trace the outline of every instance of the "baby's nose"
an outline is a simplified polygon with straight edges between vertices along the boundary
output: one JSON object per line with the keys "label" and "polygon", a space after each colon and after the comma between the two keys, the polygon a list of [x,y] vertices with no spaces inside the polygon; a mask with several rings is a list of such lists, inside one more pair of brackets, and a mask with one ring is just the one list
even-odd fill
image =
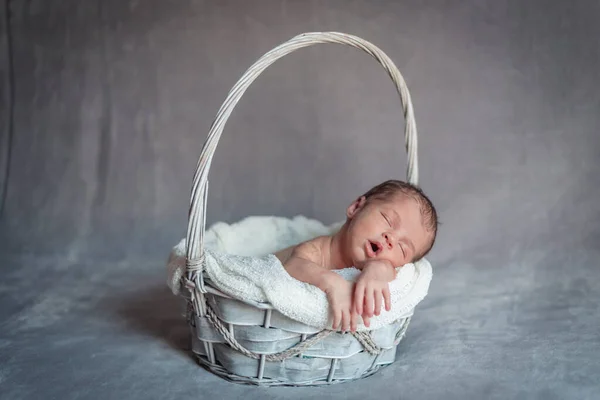
{"label": "baby's nose", "polygon": [[389,233],[384,233],[384,237],[386,241],[387,247],[391,249],[393,247],[393,243],[394,243],[392,235]]}

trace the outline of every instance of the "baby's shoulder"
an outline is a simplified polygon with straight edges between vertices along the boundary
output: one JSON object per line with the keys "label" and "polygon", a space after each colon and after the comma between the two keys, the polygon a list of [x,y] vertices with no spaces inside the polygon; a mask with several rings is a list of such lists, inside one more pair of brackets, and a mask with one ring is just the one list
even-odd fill
{"label": "baby's shoulder", "polygon": [[322,246],[323,239],[322,237],[318,237],[301,243],[296,246],[293,251],[295,255],[309,256],[313,257],[322,255],[323,244]]}
{"label": "baby's shoulder", "polygon": [[329,238],[328,236],[321,236],[289,247],[274,254],[280,259],[280,261],[285,264],[290,258],[301,258],[320,265],[323,264],[323,259],[324,249]]}
{"label": "baby's shoulder", "polygon": [[311,261],[316,262],[321,259],[322,250],[321,239],[319,238],[315,238],[289,247],[281,250],[275,253],[275,256],[279,258],[282,263],[286,262],[292,257],[298,257],[310,260]]}
{"label": "baby's shoulder", "polygon": [[323,265],[324,261],[324,250],[329,242],[330,237],[326,236],[321,236],[316,238],[306,241],[296,246],[294,250],[294,255],[298,257],[306,259],[310,261],[319,265]]}

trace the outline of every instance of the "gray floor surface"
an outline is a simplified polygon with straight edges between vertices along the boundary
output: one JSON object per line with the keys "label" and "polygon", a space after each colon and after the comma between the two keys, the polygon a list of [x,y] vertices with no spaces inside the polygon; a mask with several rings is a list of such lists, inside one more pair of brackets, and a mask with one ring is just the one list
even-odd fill
{"label": "gray floor surface", "polygon": [[[3,265],[12,267],[0,285],[0,360],[0,399],[169,399],[196,398],[217,399],[244,398],[249,399],[363,398],[397,399],[597,399],[600,392],[600,357],[599,312],[600,282],[597,278],[598,251],[582,248],[562,256],[535,247],[513,251],[508,264],[503,265],[494,252],[481,253],[471,264],[457,261],[438,267],[429,295],[418,309],[394,364],[371,377],[359,381],[321,388],[258,388],[229,383],[207,372],[195,363],[189,350],[187,325],[178,314],[178,302],[164,286],[164,266],[132,263],[75,265],[51,259],[4,258]],[[486,273],[478,273],[478,265],[487,264]]]}

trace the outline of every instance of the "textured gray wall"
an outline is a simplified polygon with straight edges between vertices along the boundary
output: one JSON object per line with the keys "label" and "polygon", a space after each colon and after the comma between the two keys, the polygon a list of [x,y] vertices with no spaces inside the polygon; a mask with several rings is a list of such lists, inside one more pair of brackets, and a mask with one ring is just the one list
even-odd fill
{"label": "textured gray wall", "polygon": [[[40,255],[49,254],[68,258],[153,259],[164,257],[172,244],[184,235],[192,173],[211,121],[231,86],[257,57],[301,31],[334,30],[357,34],[381,47],[397,64],[411,88],[419,131],[421,183],[437,204],[443,224],[438,244],[431,257],[441,262],[466,257],[484,249],[497,251],[556,239],[562,249],[576,244],[598,248],[599,228],[600,139],[598,135],[600,99],[599,5],[594,1],[528,1],[418,2],[370,1],[84,1],[10,1],[14,106],[10,149],[7,60],[3,59],[2,171],[8,173],[1,228],[4,252]],[[404,178],[403,121],[399,101],[384,71],[367,55],[343,46],[321,45],[292,53],[265,72],[241,100],[225,130],[211,170],[208,224],[217,220],[234,221],[250,214],[306,215],[330,222],[342,218],[345,205],[363,190],[388,177]],[[5,167],[9,149],[10,165]]]}

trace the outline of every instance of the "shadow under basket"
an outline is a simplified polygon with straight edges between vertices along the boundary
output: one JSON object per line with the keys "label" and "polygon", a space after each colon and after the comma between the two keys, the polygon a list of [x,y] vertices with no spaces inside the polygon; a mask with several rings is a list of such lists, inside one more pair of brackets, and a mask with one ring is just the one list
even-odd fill
{"label": "shadow under basket", "polygon": [[282,315],[269,304],[235,300],[218,290],[204,275],[204,240],[206,220],[206,203],[210,165],[223,128],[233,109],[249,85],[270,65],[280,58],[298,49],[320,43],[334,43],[343,44],[362,50],[379,62],[394,83],[400,96],[405,122],[405,148],[407,152],[407,181],[418,186],[417,132],[410,95],[402,76],[390,58],[374,45],[355,36],[333,32],[316,32],[299,35],[269,51],[247,70],[229,93],[212,124],[194,175],[186,239],[185,272],[182,282],[186,289],[186,314],[192,335],[192,348],[200,363],[214,373],[233,382],[269,386],[285,385],[300,386],[331,384],[353,380],[373,374],[381,368],[394,362],[397,346],[405,335],[412,313],[386,326],[370,331],[344,333],[310,327]]}

